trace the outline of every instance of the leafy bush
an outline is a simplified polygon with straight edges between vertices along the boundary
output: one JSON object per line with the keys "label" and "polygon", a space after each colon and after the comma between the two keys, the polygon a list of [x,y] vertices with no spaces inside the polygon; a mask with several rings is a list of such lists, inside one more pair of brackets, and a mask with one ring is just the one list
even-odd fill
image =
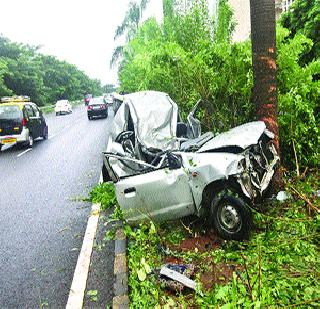
{"label": "leafy bush", "polygon": [[312,41],[303,35],[299,34],[295,35],[292,39],[287,39],[290,33],[289,30],[278,27],[278,56],[277,60],[278,64],[278,92],[280,138],[282,157],[283,161],[287,166],[291,167],[295,164],[303,166],[316,166],[319,162],[319,137],[320,139],[319,124],[320,80],[316,80],[315,76],[320,74],[320,60],[314,60],[302,68],[299,63],[300,56],[312,47]]}
{"label": "leafy bush", "polygon": [[117,205],[117,204],[114,185],[111,183],[102,183],[95,187],[90,193],[90,200],[94,203],[101,203],[101,210],[105,210],[114,206]]}
{"label": "leafy bush", "polygon": [[282,15],[280,22],[286,28],[290,30],[290,37],[293,38],[297,34],[302,34],[309,38],[314,42],[311,48],[307,50],[304,50],[300,58],[300,61],[303,65],[312,61],[320,58],[320,5],[319,0],[295,0],[288,11]]}

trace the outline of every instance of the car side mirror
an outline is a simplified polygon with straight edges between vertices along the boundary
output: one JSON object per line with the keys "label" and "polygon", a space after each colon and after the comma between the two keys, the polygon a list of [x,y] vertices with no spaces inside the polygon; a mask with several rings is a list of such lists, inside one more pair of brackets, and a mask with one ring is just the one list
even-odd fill
{"label": "car side mirror", "polygon": [[182,159],[180,155],[174,154],[170,152],[167,153],[167,158],[169,167],[169,171],[170,170],[178,169],[182,167]]}
{"label": "car side mirror", "polygon": [[179,122],[177,124],[177,133],[176,133],[178,138],[181,137],[186,137],[187,135],[187,125],[185,123]]}

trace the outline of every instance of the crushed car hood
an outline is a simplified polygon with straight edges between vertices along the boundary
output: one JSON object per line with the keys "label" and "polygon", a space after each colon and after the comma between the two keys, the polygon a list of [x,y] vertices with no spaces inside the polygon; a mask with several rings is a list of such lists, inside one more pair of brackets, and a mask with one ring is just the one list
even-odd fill
{"label": "crushed car hood", "polygon": [[263,133],[267,133],[268,136],[273,137],[271,132],[268,131],[264,122],[262,121],[257,121],[253,122],[250,122],[234,128],[226,132],[220,134],[210,140],[203,145],[197,152],[201,153],[202,152],[210,152],[210,151],[227,147],[238,147],[242,149],[246,149],[250,145],[256,144]]}

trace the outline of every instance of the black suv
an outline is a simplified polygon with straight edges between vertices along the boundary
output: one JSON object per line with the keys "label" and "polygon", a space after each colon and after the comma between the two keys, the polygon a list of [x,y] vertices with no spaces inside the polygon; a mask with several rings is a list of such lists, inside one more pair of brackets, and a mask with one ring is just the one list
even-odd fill
{"label": "black suv", "polygon": [[31,102],[29,98],[18,96],[20,97],[5,98],[1,99],[0,108],[0,150],[4,144],[21,144],[29,147],[33,146],[34,139],[41,137],[44,139],[48,139],[48,127],[42,113],[36,104]]}

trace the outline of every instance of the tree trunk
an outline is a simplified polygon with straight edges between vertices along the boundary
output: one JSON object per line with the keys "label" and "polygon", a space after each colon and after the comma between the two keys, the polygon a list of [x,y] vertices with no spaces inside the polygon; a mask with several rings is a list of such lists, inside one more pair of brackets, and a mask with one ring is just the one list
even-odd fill
{"label": "tree trunk", "polygon": [[[275,0],[250,0],[251,29],[252,47],[252,60],[254,81],[253,98],[258,118],[266,123],[267,128],[275,134],[274,144],[279,154],[279,136],[278,119],[277,96],[276,73],[277,68],[276,63],[276,32],[275,9]],[[275,183],[274,187],[278,186],[280,182],[280,176],[278,172],[275,178]]]}
{"label": "tree trunk", "polygon": [[277,95],[276,76],[276,46],[275,13],[275,0],[250,0],[251,20],[252,54],[252,58],[254,81],[253,100],[256,107],[257,115],[259,119],[265,122],[269,130],[275,134],[275,144],[278,151],[279,149],[278,126]]}

